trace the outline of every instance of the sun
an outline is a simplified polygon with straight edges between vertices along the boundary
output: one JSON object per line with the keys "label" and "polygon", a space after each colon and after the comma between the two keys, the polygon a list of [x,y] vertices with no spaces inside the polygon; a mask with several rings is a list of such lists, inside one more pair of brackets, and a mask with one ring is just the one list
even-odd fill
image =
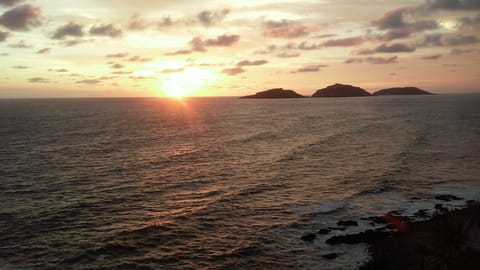
{"label": "sun", "polygon": [[212,72],[207,70],[194,67],[188,67],[178,72],[167,74],[161,78],[161,84],[160,86],[163,92],[164,96],[179,99],[192,95],[196,94],[200,91],[207,87],[215,76]]}

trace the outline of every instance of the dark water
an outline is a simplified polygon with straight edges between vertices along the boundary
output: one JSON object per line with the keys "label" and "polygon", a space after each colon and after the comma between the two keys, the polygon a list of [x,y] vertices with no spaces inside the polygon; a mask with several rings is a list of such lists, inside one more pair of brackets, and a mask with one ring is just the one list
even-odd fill
{"label": "dark water", "polygon": [[[445,193],[472,199],[480,199],[480,94],[466,95],[277,100],[243,100],[232,98],[209,98],[187,99],[182,102],[162,99],[68,99],[46,100],[0,100],[0,269],[355,269],[367,256],[365,246],[327,246],[324,236],[308,244],[299,239],[301,235],[335,223],[340,219],[353,219],[400,209],[407,213],[436,204],[433,195]],[[323,260],[320,255],[335,251],[341,255],[334,261]],[[360,220],[359,231],[370,226]]]}

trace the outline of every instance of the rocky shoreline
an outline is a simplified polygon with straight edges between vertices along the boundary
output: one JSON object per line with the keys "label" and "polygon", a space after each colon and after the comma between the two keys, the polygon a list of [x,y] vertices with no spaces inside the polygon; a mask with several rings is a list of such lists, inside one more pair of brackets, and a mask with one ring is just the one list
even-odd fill
{"label": "rocky shoreline", "polygon": [[[463,209],[450,210],[440,203],[436,204],[432,215],[427,209],[421,209],[416,212],[413,217],[402,216],[400,211],[393,211],[381,216],[364,217],[360,219],[377,228],[357,233],[330,236],[325,242],[330,245],[346,244],[351,245],[365,243],[369,245],[371,260],[361,267],[362,270],[381,269],[480,269],[480,202],[468,201]],[[334,231],[345,231],[352,226],[358,226],[358,222],[354,220],[339,220],[336,227],[323,228],[314,233],[305,234],[300,238],[304,241],[314,241],[318,235],[327,235]],[[435,200],[446,202],[463,200],[453,195],[436,195]],[[325,259],[332,260],[341,255],[334,253],[321,255]],[[420,221],[413,221],[414,218],[428,219]]]}

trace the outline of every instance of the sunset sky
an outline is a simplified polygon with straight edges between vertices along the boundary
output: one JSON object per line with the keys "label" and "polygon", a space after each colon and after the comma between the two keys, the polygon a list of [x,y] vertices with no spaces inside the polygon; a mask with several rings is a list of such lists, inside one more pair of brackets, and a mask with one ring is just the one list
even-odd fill
{"label": "sunset sky", "polygon": [[19,97],[174,96],[178,95],[207,96],[238,96],[276,87],[292,89],[302,94],[311,95],[315,90],[337,82],[356,85],[371,91],[394,86],[416,86],[435,93],[458,92],[480,92],[480,0],[408,0],[404,1],[336,0],[258,0],[254,1],[174,0],[84,0],[80,1],[40,0],[0,0],[0,98]]}

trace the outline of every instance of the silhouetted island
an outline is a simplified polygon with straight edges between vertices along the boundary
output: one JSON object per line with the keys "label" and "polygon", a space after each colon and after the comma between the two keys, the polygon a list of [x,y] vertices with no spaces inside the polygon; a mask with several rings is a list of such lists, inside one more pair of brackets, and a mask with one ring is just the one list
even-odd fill
{"label": "silhouetted island", "polygon": [[433,95],[433,94],[424,90],[420,89],[416,87],[397,87],[393,88],[383,89],[373,93],[374,96],[385,95]]}
{"label": "silhouetted island", "polygon": [[331,85],[325,88],[317,90],[315,93],[312,97],[354,97],[371,96],[371,94],[365,90],[359,87],[356,87],[351,85],[337,84]]}
{"label": "silhouetted island", "polygon": [[275,89],[270,89],[265,91],[259,92],[253,95],[249,95],[240,98],[302,98],[306,97],[299,94],[292,90],[285,90],[282,88],[273,88]]}

